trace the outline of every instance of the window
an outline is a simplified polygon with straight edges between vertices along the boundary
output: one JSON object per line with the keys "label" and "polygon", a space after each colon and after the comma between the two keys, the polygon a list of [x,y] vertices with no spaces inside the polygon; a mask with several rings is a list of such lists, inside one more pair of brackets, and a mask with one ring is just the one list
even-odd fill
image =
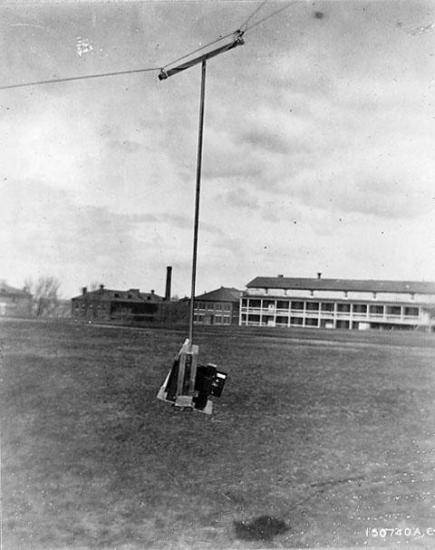
{"label": "window", "polygon": [[231,321],[230,317],[226,316],[224,316],[223,319],[223,323],[226,324],[230,324],[231,322]]}
{"label": "window", "polygon": [[384,309],[385,308],[381,305],[370,305],[369,310],[370,314],[381,315],[383,315]]}
{"label": "window", "polygon": [[217,324],[221,324],[222,322],[222,316],[220,315],[215,315],[214,320],[215,323]]}
{"label": "window", "polygon": [[114,297],[117,298],[119,298],[119,293],[114,293]]}
{"label": "window", "polygon": [[259,315],[251,314],[249,315],[248,316],[248,321],[251,322],[258,322],[260,321],[260,317]]}
{"label": "window", "polygon": [[298,301],[292,301],[291,304],[291,309],[298,310],[303,310],[304,308],[304,302]]}
{"label": "window", "polygon": [[216,303],[215,305],[215,309],[217,310],[221,310],[222,309],[222,305],[220,303]]}
{"label": "window", "polygon": [[231,304],[225,304],[224,303],[223,308],[225,311],[230,311],[231,309]]}
{"label": "window", "polygon": [[318,319],[316,318],[307,318],[305,322],[306,326],[318,326]]}
{"label": "window", "polygon": [[334,303],[322,303],[321,306],[321,310],[327,312],[333,312],[334,310]]}
{"label": "window", "polygon": [[401,307],[399,306],[386,306],[386,313],[389,315],[394,315],[399,316],[401,313]]}
{"label": "window", "polygon": [[291,321],[290,319],[291,325],[302,325],[303,323],[303,318],[295,317],[291,317]]}
{"label": "window", "polygon": [[282,326],[287,326],[288,322],[288,318],[283,316],[277,316],[276,320],[276,324]]}
{"label": "window", "polygon": [[263,300],[263,308],[274,309],[275,307],[275,301],[273,300]]}
{"label": "window", "polygon": [[405,316],[409,316],[418,317],[419,313],[419,308],[417,307],[405,307],[404,310],[404,314]]}
{"label": "window", "polygon": [[362,314],[366,314],[367,312],[367,305],[365,304],[352,304],[352,311],[355,313]]}
{"label": "window", "polygon": [[307,302],[306,306],[306,310],[309,311],[318,311],[319,309],[319,303],[317,302]]}
{"label": "window", "polygon": [[350,312],[350,304],[345,304],[339,303],[341,304],[337,304],[337,312]]}
{"label": "window", "polygon": [[249,302],[249,307],[254,308],[260,308],[261,306],[261,300],[255,299],[250,299]]}
{"label": "window", "polygon": [[248,300],[245,298],[243,298],[241,302],[241,306],[243,307],[247,307],[248,304]]}
{"label": "window", "polygon": [[277,308],[280,309],[284,309],[288,310],[289,308],[290,302],[288,300],[284,301],[279,301],[281,300],[277,301]]}

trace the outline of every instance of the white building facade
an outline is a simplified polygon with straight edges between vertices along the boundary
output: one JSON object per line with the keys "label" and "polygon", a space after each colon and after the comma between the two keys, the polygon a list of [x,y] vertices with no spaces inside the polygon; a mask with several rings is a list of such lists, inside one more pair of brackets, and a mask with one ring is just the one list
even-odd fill
{"label": "white building facade", "polygon": [[276,277],[258,277],[248,283],[240,302],[239,325],[244,326],[301,327],[362,330],[375,329],[431,330],[435,307],[435,283],[427,282],[333,279],[323,279],[319,273],[317,278],[291,278],[280,275]]}

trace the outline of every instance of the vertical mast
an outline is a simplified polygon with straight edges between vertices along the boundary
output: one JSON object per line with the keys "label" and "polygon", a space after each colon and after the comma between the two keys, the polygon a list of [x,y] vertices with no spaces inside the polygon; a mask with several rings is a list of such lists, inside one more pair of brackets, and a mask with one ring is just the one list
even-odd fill
{"label": "vertical mast", "polygon": [[204,115],[205,95],[206,67],[206,59],[202,59],[200,104],[197,157],[196,180],[194,223],[193,250],[192,263],[191,295],[190,302],[189,331],[189,339],[190,345],[192,345],[193,339],[194,311],[196,280],[197,258],[199,219],[200,193],[202,162]]}

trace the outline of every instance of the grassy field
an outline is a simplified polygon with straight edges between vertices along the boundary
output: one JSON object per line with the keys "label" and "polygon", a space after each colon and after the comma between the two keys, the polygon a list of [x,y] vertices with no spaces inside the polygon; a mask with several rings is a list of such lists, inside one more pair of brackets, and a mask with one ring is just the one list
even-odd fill
{"label": "grassy field", "polygon": [[1,415],[3,550],[105,548],[116,549],[290,548],[325,547],[435,547],[435,335],[304,330],[202,330],[197,336],[202,362],[214,362],[230,374],[222,397],[216,401],[213,417],[176,409],[154,398],[186,334],[172,330],[141,330],[12,320],[2,322]]}

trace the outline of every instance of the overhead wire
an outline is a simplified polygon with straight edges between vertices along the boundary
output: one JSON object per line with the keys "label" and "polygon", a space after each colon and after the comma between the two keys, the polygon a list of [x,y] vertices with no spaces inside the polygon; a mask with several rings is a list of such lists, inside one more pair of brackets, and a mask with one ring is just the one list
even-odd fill
{"label": "overhead wire", "polygon": [[114,76],[127,74],[131,74],[144,72],[159,71],[161,68],[142,68],[140,69],[135,69],[129,70],[104,73],[93,74],[78,76],[71,77],[57,78],[45,80],[35,81],[22,83],[9,85],[1,85],[0,90],[40,85],[79,80],[91,79]]}
{"label": "overhead wire", "polygon": [[268,1],[264,0],[250,15],[238,29],[216,39],[162,66],[109,72],[105,73],[98,73],[78,76],[57,78],[42,80],[6,85],[0,85],[0,90],[19,88],[41,85],[99,78],[116,76],[120,75],[141,73],[146,72],[160,71],[192,55],[229,37],[237,34],[242,35],[267,20],[287,9],[299,0],[294,0],[278,10],[275,11],[252,24],[248,25],[252,19]]}
{"label": "overhead wire", "polygon": [[240,27],[240,30],[246,29],[249,22],[260,9],[266,4],[267,0],[263,0],[263,1],[251,14]]}
{"label": "overhead wire", "polygon": [[294,0],[290,2],[285,6],[275,11],[263,18],[257,21],[245,29],[244,32],[245,33],[254,28],[260,24],[280,13],[284,11],[300,0]]}

